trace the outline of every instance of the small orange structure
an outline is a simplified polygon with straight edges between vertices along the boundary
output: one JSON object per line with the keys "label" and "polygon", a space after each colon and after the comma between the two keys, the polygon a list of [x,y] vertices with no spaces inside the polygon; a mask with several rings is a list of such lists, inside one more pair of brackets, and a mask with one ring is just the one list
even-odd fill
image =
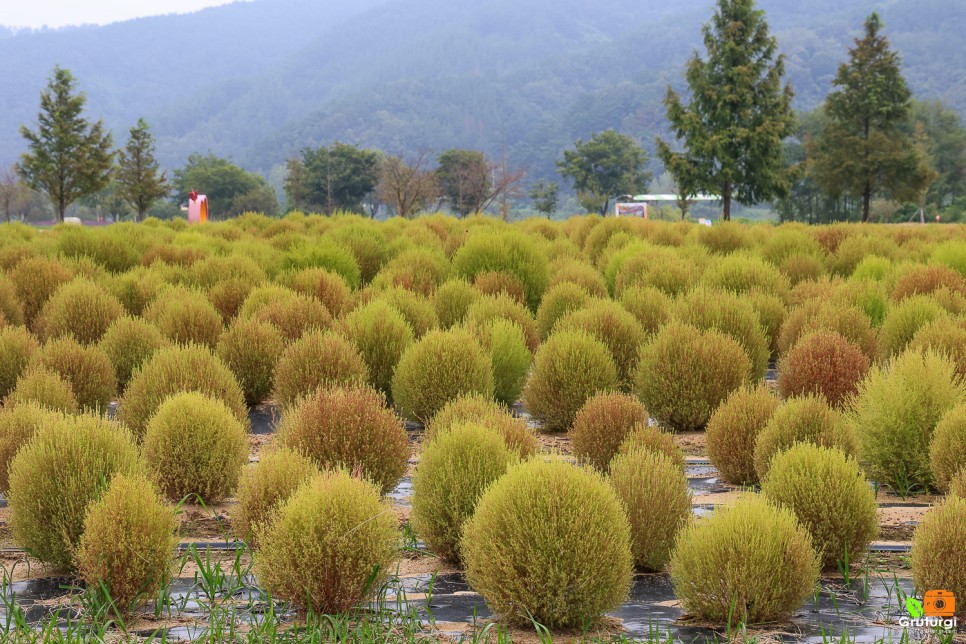
{"label": "small orange structure", "polygon": [[206,195],[199,195],[197,191],[189,192],[188,219],[190,223],[205,223],[208,219],[208,201]]}

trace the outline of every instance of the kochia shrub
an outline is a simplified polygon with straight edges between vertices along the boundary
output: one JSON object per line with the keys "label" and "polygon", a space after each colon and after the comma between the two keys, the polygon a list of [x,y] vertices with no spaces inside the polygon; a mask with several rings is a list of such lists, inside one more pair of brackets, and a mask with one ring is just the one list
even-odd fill
{"label": "kochia shrub", "polygon": [[38,342],[28,330],[21,326],[8,326],[0,328],[0,402],[12,391],[19,377],[23,374],[38,346]]}
{"label": "kochia shrub", "polygon": [[[450,264],[445,254],[441,251],[423,247],[414,247],[402,252],[383,266],[373,281],[373,285],[378,288],[385,287],[400,287],[425,296],[431,295],[442,282],[450,275]],[[520,288],[522,293],[522,284]]]}
{"label": "kochia shrub", "polygon": [[272,324],[254,319],[236,320],[222,335],[215,350],[218,356],[234,374],[243,392],[247,405],[257,405],[268,397],[274,386],[274,374],[277,363],[285,347],[285,341],[278,329]]}
{"label": "kochia shrub", "polygon": [[267,303],[251,316],[251,318],[274,325],[280,332],[287,342],[294,342],[308,332],[327,329],[333,324],[331,316],[322,303],[316,299],[306,295],[294,294],[290,297],[280,298]]}
{"label": "kochia shrub", "polygon": [[601,274],[590,264],[584,261],[569,259],[559,259],[553,262],[550,267],[547,291],[562,283],[569,283],[579,286],[589,294],[598,297],[608,297],[607,286]]}
{"label": "kochia shrub", "polygon": [[833,407],[843,406],[849,397],[855,393],[859,384],[864,378],[870,366],[869,358],[863,354],[860,348],[834,331],[817,331],[802,337],[779,363],[778,383],[782,396],[789,397],[812,393],[823,395]]}
{"label": "kochia shrub", "polygon": [[71,414],[79,412],[79,405],[68,381],[55,372],[39,365],[35,365],[26,369],[17,381],[13,389],[4,400],[4,407],[9,408],[32,402],[50,410]]}
{"label": "kochia shrub", "polygon": [[931,294],[941,289],[946,289],[961,296],[966,295],[966,278],[957,271],[943,265],[913,265],[901,272],[891,292],[891,296],[894,301],[899,301],[917,295],[926,295]]}
{"label": "kochia shrub", "polygon": [[497,318],[487,323],[480,331],[481,344],[489,353],[492,367],[494,386],[494,396],[497,401],[511,405],[519,399],[528,374],[533,356],[527,346],[523,329],[516,323],[507,319]]}
{"label": "kochia shrub", "polygon": [[802,443],[793,446],[775,457],[762,483],[762,493],[774,502],[792,510],[804,527],[809,533],[826,569],[835,569],[839,566],[851,566],[861,561],[869,544],[878,534],[879,530],[875,494],[854,458],[837,449]]}
{"label": "kochia shrub", "polygon": [[262,452],[258,463],[251,466],[243,467],[237,485],[238,504],[232,514],[232,526],[236,535],[253,547],[257,546],[257,532],[260,526],[266,526],[271,521],[274,511],[290,497],[300,486],[320,473],[318,466],[309,458],[290,448],[283,447]]}
{"label": "kochia shrub", "polygon": [[645,451],[660,455],[666,458],[683,472],[686,466],[686,460],[683,451],[677,447],[672,434],[643,422],[634,426],[620,445],[614,458],[618,455],[639,451]]}
{"label": "kochia shrub", "polygon": [[868,317],[859,308],[821,300],[814,300],[790,311],[783,325],[778,338],[778,348],[780,353],[787,353],[798,341],[802,336],[808,333],[821,330],[837,332],[845,338],[859,346],[864,354],[872,360],[878,356],[878,336]]}
{"label": "kochia shrub", "polygon": [[349,309],[352,292],[346,280],[336,273],[322,268],[310,268],[298,271],[284,273],[278,277],[278,281],[300,293],[314,297],[321,301],[331,315],[335,318],[340,316]]}
{"label": "kochia shrub", "polygon": [[519,232],[508,230],[493,230],[480,228],[473,232],[456,252],[452,259],[453,265],[458,274],[472,281],[480,273],[491,271],[498,271],[510,273],[522,283],[527,306],[535,312],[548,282],[548,259],[534,240]]}
{"label": "kochia shrub", "polygon": [[72,272],[57,260],[44,257],[31,257],[21,261],[10,271],[9,276],[16,289],[17,295],[23,307],[23,317],[28,326],[33,327],[34,321],[47,301],[60,286],[70,281],[73,276]]}
{"label": "kochia shrub", "polygon": [[647,411],[637,398],[628,394],[602,392],[590,397],[577,412],[569,432],[573,453],[577,460],[591,465],[606,473],[609,464],[623,442],[635,427],[648,421]]}
{"label": "kochia shrub", "polygon": [[928,296],[911,296],[893,305],[887,312],[879,333],[881,346],[880,350],[882,358],[889,358],[897,355],[906,349],[920,329],[931,323],[943,318],[948,314],[941,306]]}
{"label": "kochia shrub", "polygon": [[69,336],[48,341],[33,357],[33,363],[55,372],[68,382],[79,405],[84,409],[105,411],[117,392],[117,382],[112,364],[108,356],[98,346],[83,346]]}
{"label": "kochia shrub", "polygon": [[118,299],[87,279],[79,278],[60,287],[45,304],[36,321],[35,325],[41,339],[47,340],[67,335],[71,335],[81,343],[90,344],[98,342],[114,320],[124,315],[124,310]]}
{"label": "kochia shrub", "polygon": [[584,307],[567,315],[558,321],[554,327],[556,331],[583,330],[602,342],[607,346],[618,369],[618,376],[623,385],[629,388],[633,369],[636,364],[641,344],[645,341],[645,333],[636,319],[620,305],[610,300],[592,300]]}
{"label": "kochia shrub", "polygon": [[[948,590],[958,598],[966,595],[966,498],[950,496],[927,512],[914,534],[910,553],[912,573],[917,589],[922,593],[935,589]],[[966,618],[966,606],[957,601],[957,618]]]}
{"label": "kochia shrub", "polygon": [[707,269],[701,279],[702,283],[711,289],[728,291],[740,294],[756,290],[766,292],[784,299],[787,295],[790,288],[789,280],[773,265],[753,255],[741,254],[733,254],[714,263]]}
{"label": "kochia shrub", "polygon": [[798,610],[813,593],[819,578],[820,560],[814,549],[811,537],[789,509],[782,508],[757,495],[749,494],[742,496],[734,505],[718,509],[708,518],[690,523],[679,536],[670,562],[670,572],[676,595],[687,612],[701,619],[721,624],[738,622],[750,624],[777,621]]}
{"label": "kochia shrub", "polygon": [[670,323],[657,332],[642,349],[634,377],[634,391],[654,418],[666,428],[675,431],[687,431],[703,429],[718,406],[730,393],[749,381],[751,362],[742,347],[730,337],[713,330],[705,331],[680,323]]}
{"label": "kochia shrub", "polygon": [[961,404],[944,414],[935,428],[930,446],[930,464],[936,483],[936,487],[943,492],[947,492],[954,477],[966,468],[966,405]]}
{"label": "kochia shrub", "polygon": [[28,442],[40,427],[53,422],[57,422],[63,419],[62,415],[48,409],[33,401],[27,401],[19,404],[3,406],[0,410],[0,493],[7,495],[9,490],[9,470],[10,464],[22,446]]}
{"label": "kochia shrub", "polygon": [[654,287],[630,287],[623,290],[620,297],[620,304],[637,319],[645,334],[649,335],[655,332],[671,318],[672,300],[664,293]]}
{"label": "kochia shrub", "polygon": [[123,391],[135,371],[159,349],[170,343],[155,326],[139,318],[124,316],[116,319],[108,328],[97,346],[106,354],[114,368],[119,390]]}
{"label": "kochia shrub", "polygon": [[23,307],[17,295],[16,288],[13,282],[0,270],[0,327],[22,325],[25,323]]}
{"label": "kochia shrub", "polygon": [[277,362],[274,375],[275,385],[274,395],[277,402],[283,407],[292,406],[300,397],[308,395],[320,387],[348,385],[365,383],[369,378],[369,372],[363,358],[353,344],[342,336],[332,332],[317,332],[307,334],[284,350]]}
{"label": "kochia shrub", "polygon": [[500,294],[493,296],[483,296],[473,303],[466,312],[465,324],[479,333],[491,321],[497,319],[505,319],[516,323],[524,333],[527,346],[531,352],[536,350],[540,341],[540,337],[534,317],[525,306],[513,300],[504,294]]}
{"label": "kochia shrub", "polygon": [[157,326],[164,336],[173,342],[182,344],[189,343],[201,344],[212,349],[216,346],[223,329],[222,316],[202,292],[178,287],[174,287],[163,292],[144,310],[144,318]]}
{"label": "kochia shrub", "polygon": [[473,286],[484,295],[498,295],[502,294],[521,304],[526,305],[526,300],[523,283],[511,273],[504,271],[484,271],[476,275],[473,281]]}
{"label": "kochia shrub", "polygon": [[953,317],[943,316],[923,326],[917,331],[907,346],[908,350],[914,350],[922,352],[930,350],[945,355],[953,361],[960,376],[966,377],[966,326]]}
{"label": "kochia shrub", "polygon": [[470,306],[481,296],[479,291],[464,279],[453,278],[440,285],[433,294],[432,300],[440,326],[445,329],[458,325],[462,323]]}
{"label": "kochia shrub", "polygon": [[726,482],[736,485],[749,485],[757,483],[759,479],[754,462],[754,449],[758,436],[765,427],[780,404],[779,398],[769,390],[765,384],[753,388],[743,387],[731,393],[712,415],[706,430],[707,449],[710,460]]}
{"label": "kochia shrub", "polygon": [[558,460],[547,461],[534,459],[512,467],[489,487],[478,502],[476,511],[464,527],[461,549],[469,584],[481,594],[491,609],[503,619],[522,625],[531,623],[531,619],[550,628],[572,628],[593,624],[604,613],[615,608],[626,598],[631,583],[632,559],[628,519],[616,493],[599,474]]}
{"label": "kochia shrub", "polygon": [[501,435],[508,447],[518,454],[521,459],[527,458],[538,451],[539,445],[535,434],[523,419],[512,416],[506,407],[495,401],[477,394],[472,394],[459,397],[449,402],[432,417],[425,427],[425,436],[428,441],[438,434],[446,431],[459,424],[469,423],[484,427]]}
{"label": "kochia shrub", "polygon": [[553,331],[557,322],[568,314],[581,308],[590,300],[590,296],[584,288],[571,282],[563,282],[549,288],[545,293],[537,312],[536,317],[537,331],[542,339],[546,339]]}
{"label": "kochia shrub", "polygon": [[388,398],[391,394],[392,379],[397,365],[403,353],[414,340],[414,334],[409,324],[400,312],[388,302],[377,299],[348,313],[341,322],[341,329],[348,340],[354,344],[367,366],[371,383]]}

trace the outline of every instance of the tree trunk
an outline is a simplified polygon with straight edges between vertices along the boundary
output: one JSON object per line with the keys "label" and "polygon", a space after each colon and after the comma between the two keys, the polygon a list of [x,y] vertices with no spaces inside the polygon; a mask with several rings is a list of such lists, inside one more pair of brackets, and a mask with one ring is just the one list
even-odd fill
{"label": "tree trunk", "polygon": [[731,193],[732,187],[730,183],[725,183],[722,196],[723,202],[723,213],[722,217],[723,221],[730,221],[731,217]]}
{"label": "tree trunk", "polygon": [[867,180],[863,193],[863,203],[862,222],[865,223],[869,222],[871,197],[871,186]]}

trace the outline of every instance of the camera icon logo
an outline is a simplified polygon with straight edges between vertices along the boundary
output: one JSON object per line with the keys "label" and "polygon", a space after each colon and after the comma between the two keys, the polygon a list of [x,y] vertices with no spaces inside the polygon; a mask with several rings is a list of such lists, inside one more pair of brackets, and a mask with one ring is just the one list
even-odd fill
{"label": "camera icon logo", "polygon": [[954,593],[946,590],[931,590],[926,592],[923,598],[923,609],[925,617],[953,617],[956,612],[956,599]]}

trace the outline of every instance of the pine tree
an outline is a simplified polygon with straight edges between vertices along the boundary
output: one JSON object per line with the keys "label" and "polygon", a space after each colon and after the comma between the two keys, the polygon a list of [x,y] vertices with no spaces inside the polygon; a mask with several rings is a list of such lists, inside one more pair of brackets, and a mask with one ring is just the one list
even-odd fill
{"label": "pine tree", "polygon": [[37,132],[21,126],[21,135],[28,141],[28,151],[22,155],[18,168],[25,183],[31,188],[47,195],[58,214],[59,220],[63,221],[66,209],[73,201],[96,192],[108,185],[113,167],[112,135],[104,131],[102,119],[92,125],[81,115],[87,99],[83,93],[75,93],[76,80],[68,70],[56,66],[47,86],[41,94],[41,108]]}
{"label": "pine tree", "polygon": [[777,42],[770,35],[763,11],[755,9],[754,0],[719,0],[715,14],[702,30],[708,59],[703,60],[696,53],[689,62],[685,76],[691,93],[690,104],[684,105],[680,96],[669,87],[664,101],[673,132],[683,144],[683,152],[674,152],[668,143],[658,139],[658,153],[685,197],[702,192],[718,193],[723,201],[723,218],[729,221],[732,201],[748,205],[784,196],[790,188],[782,157],[782,141],[794,131],[794,115],[791,109],[792,90],[787,83],[783,86],[784,56],[776,56]]}
{"label": "pine tree", "polygon": [[116,180],[120,197],[136,211],[136,220],[140,221],[150,206],[170,192],[165,173],[159,171],[159,167],[154,155],[154,137],[149,131],[148,125],[143,119],[139,119],[136,126],[131,128],[129,140],[124,150],[119,151],[117,175]]}
{"label": "pine tree", "polygon": [[924,156],[908,135],[903,134],[902,127],[908,120],[911,107],[911,94],[900,72],[899,55],[890,49],[888,41],[881,33],[882,24],[878,15],[873,12],[865,22],[865,35],[849,51],[849,61],[841,65],[833,82],[834,89],[827,97],[824,108],[829,123],[809,147],[813,175],[821,187],[835,199],[844,193],[862,198],[862,222],[868,221],[872,195],[883,192],[896,199],[915,198],[923,189],[921,183],[930,177]]}

